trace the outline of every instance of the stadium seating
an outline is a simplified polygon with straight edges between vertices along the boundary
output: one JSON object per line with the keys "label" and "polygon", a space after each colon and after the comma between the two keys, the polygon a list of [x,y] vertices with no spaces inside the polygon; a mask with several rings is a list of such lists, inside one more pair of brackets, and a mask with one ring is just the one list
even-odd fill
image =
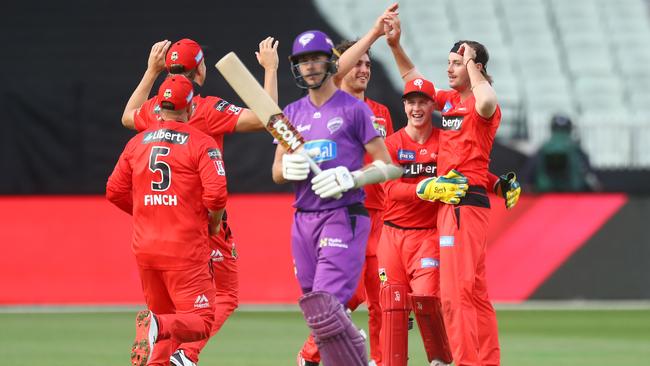
{"label": "stadium seating", "polygon": [[[493,76],[503,112],[502,124],[497,137],[505,140],[526,138],[533,149],[548,137],[550,117],[555,113],[564,113],[576,119],[583,144],[595,166],[603,168],[650,167],[650,71],[650,33],[649,2],[645,0],[480,0],[404,0],[399,3],[403,27],[403,45],[419,69],[439,87],[446,87],[447,50],[458,39],[475,39],[485,44],[490,53],[489,73]],[[355,38],[364,34],[384,6],[388,6],[392,0],[315,0],[324,17],[346,37]],[[391,80],[399,90],[402,83],[389,50],[383,41],[373,48],[373,54],[391,73]],[[342,13],[340,6],[351,11]]]}

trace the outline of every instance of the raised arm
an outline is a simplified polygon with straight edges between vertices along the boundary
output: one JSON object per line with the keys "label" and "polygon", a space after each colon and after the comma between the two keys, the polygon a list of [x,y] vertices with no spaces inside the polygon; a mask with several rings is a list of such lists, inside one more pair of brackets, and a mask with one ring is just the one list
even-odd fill
{"label": "raised arm", "polygon": [[[277,78],[277,70],[279,62],[277,51],[279,42],[272,37],[267,37],[259,43],[259,51],[255,52],[258,62],[265,69],[264,82],[264,89],[277,104],[278,99]],[[243,109],[235,127],[235,132],[252,132],[264,130],[264,124],[268,121],[260,121],[253,111],[247,109]]]}
{"label": "raised arm", "polygon": [[472,47],[465,43],[459,48],[459,53],[463,55],[463,61],[467,68],[468,73],[471,85],[471,89],[475,99],[475,107],[478,114],[484,118],[488,119],[492,117],[497,107],[497,99],[495,91],[491,85],[481,72],[483,65],[475,62],[476,52]]}
{"label": "raised arm", "polygon": [[146,101],[148,98],[154,83],[158,76],[165,68],[165,56],[167,51],[171,44],[167,39],[156,43],[153,45],[148,59],[147,68],[140,82],[129,99],[125,107],[121,121],[124,127],[135,129],[134,114]]}
{"label": "raised arm", "polygon": [[369,31],[351,47],[342,54],[340,56],[338,62],[338,70],[332,79],[338,87],[345,76],[355,65],[358,61],[368,50],[374,42],[384,34],[384,24],[387,19],[392,16],[397,16],[398,4],[394,3],[385,10],[377,19]]}
{"label": "raised arm", "polygon": [[387,43],[390,48],[404,83],[417,78],[425,78],[416,68],[402,47],[400,42],[401,34],[401,24],[398,15],[388,16],[384,23],[384,31]]}

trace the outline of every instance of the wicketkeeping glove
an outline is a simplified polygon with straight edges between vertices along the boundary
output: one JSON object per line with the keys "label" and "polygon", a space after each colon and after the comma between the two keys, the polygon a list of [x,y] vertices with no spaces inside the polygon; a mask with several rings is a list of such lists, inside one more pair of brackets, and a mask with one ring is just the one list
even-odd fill
{"label": "wicketkeeping glove", "polygon": [[519,183],[516,178],[516,174],[513,172],[509,172],[500,176],[499,175],[499,179],[495,184],[494,189],[494,193],[504,198],[505,200],[505,205],[507,209],[510,209],[516,205],[520,196],[521,192],[521,187]]}
{"label": "wicketkeeping glove", "polygon": [[457,171],[456,170],[452,170],[444,176],[428,178],[419,182],[416,188],[416,194],[420,199],[432,202],[438,200],[444,203],[451,204],[459,204],[461,197],[464,197],[469,186],[467,178]]}
{"label": "wicketkeeping glove", "polygon": [[355,182],[353,174],[344,166],[338,166],[338,167],[325,170],[314,177],[311,181],[312,185],[312,189],[315,193],[317,195],[324,199],[327,198],[334,197],[347,191],[355,186]]}

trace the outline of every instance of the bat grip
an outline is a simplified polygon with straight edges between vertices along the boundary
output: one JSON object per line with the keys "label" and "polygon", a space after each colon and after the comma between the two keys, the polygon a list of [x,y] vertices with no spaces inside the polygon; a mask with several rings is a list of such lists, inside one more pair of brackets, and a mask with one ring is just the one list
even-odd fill
{"label": "bat grip", "polygon": [[[314,174],[315,175],[317,175],[322,172],[321,168],[317,165],[313,159],[307,152],[305,149],[301,149],[296,153],[298,153],[305,157],[309,165],[311,170]],[[342,198],[342,194],[340,193],[333,197],[336,199],[338,199]]]}

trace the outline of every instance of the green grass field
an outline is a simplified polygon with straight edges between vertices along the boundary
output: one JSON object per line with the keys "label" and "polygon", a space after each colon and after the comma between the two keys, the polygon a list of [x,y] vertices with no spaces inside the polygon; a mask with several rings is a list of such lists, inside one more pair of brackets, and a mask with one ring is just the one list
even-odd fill
{"label": "green grass field", "polygon": [[[527,366],[540,365],[592,366],[597,365],[647,365],[650,359],[650,310],[502,310],[498,312],[502,350],[503,365]],[[58,366],[129,365],[128,357],[133,334],[133,312],[114,313],[0,314],[0,353],[4,364],[15,366]],[[239,311],[229,320],[219,334],[211,340],[203,353],[200,365],[256,366],[261,365],[278,366],[282,365],[293,366],[295,355],[308,332],[299,312],[291,311],[277,312]],[[427,365],[417,329],[410,332],[410,365]],[[355,322],[361,326],[367,321],[367,312],[359,312],[354,315]]]}

